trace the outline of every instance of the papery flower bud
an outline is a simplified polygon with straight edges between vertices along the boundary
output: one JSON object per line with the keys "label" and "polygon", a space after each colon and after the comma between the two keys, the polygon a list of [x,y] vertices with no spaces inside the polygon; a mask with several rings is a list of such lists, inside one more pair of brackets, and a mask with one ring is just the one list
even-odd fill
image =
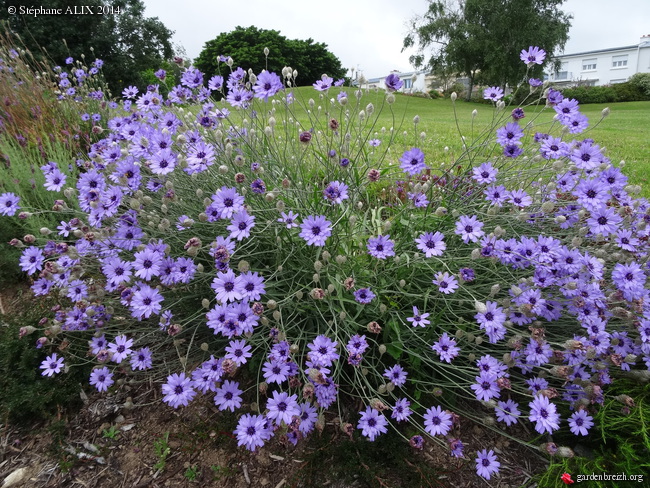
{"label": "papery flower bud", "polygon": [[452,92],[451,96],[450,97],[453,103],[454,102],[455,102],[457,98],[457,94],[456,92]]}
{"label": "papery flower bud", "polygon": [[378,346],[378,350],[381,357],[384,353],[386,353],[387,349],[385,345],[383,344],[381,344]]}

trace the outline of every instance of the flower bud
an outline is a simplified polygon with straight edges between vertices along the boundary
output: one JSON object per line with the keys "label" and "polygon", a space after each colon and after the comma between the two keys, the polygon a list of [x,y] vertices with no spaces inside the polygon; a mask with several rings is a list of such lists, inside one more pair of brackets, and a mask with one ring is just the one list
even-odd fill
{"label": "flower bud", "polygon": [[457,94],[456,92],[452,92],[451,96],[450,97],[453,103],[454,102],[455,102],[457,98]]}

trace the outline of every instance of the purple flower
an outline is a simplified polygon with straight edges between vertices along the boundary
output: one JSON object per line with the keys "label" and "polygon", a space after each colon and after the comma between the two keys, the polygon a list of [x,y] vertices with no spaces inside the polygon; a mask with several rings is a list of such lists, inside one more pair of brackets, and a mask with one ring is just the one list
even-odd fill
{"label": "purple flower", "polygon": [[537,395],[532,402],[529,403],[530,411],[529,420],[536,423],[535,429],[538,433],[542,434],[546,432],[550,434],[555,430],[559,429],[559,416],[556,412],[556,408],[555,404],[551,403],[547,397],[542,395]]}
{"label": "purple flower", "polygon": [[263,180],[259,178],[257,179],[256,179],[251,183],[250,187],[253,192],[254,193],[258,194],[262,194],[266,192],[266,186]]}
{"label": "purple flower", "polygon": [[329,367],[335,360],[339,359],[339,355],[336,350],[338,342],[332,340],[324,335],[319,335],[314,340],[314,341],[308,344],[309,354],[308,352],[308,357],[314,366]]}
{"label": "purple flower", "polygon": [[584,114],[580,113],[576,113],[569,117],[563,118],[560,119],[560,122],[568,128],[569,133],[573,134],[577,134],[583,132],[588,126],[588,118]]}
{"label": "purple flower", "polygon": [[240,195],[235,188],[228,188],[224,186],[212,196],[213,203],[220,214],[220,218],[232,218],[234,214],[244,210],[244,197]]}
{"label": "purple flower", "polygon": [[230,232],[229,238],[230,237],[240,241],[250,236],[250,231],[255,225],[255,217],[248,214],[245,210],[241,210],[232,217],[231,224],[226,227]]}
{"label": "purple flower", "polygon": [[482,371],[479,376],[475,377],[476,383],[471,385],[471,389],[474,390],[477,399],[483,401],[488,401],[493,398],[498,398],[500,395],[500,391],[496,381],[497,377],[495,374]]}
{"label": "purple flower", "polygon": [[412,176],[418,175],[429,168],[424,162],[424,153],[418,148],[412,148],[411,150],[405,151],[400,159],[401,163],[400,167],[403,171]]}
{"label": "purple flower", "polygon": [[74,280],[69,283],[68,288],[68,292],[67,296],[74,302],[80,301],[84,299],[88,296],[87,290],[87,286],[83,280]]}
{"label": "purple flower", "polygon": [[231,359],[238,366],[245,364],[252,355],[250,352],[251,346],[247,344],[245,340],[232,340],[229,344],[225,349],[226,353],[224,358]]}
{"label": "purple flower", "polygon": [[440,355],[440,360],[449,363],[457,356],[460,350],[456,345],[456,341],[447,334],[445,331],[440,338],[431,348]]}
{"label": "purple flower", "polygon": [[135,260],[133,266],[136,270],[134,275],[147,281],[151,280],[155,276],[159,276],[161,270],[162,258],[162,254],[149,248],[147,248],[134,254]]}
{"label": "purple flower", "polygon": [[323,216],[315,216],[311,215],[306,217],[301,225],[301,231],[299,235],[306,241],[308,245],[318,246],[320,247],[324,246],[326,240],[331,234],[332,224]]}
{"label": "purple flower", "polygon": [[498,170],[493,167],[491,163],[487,162],[482,164],[478,167],[473,168],[473,174],[472,178],[481,184],[488,184],[496,182],[496,177]]}
{"label": "purple flower", "polygon": [[368,144],[373,147],[378,147],[380,144],[381,146],[381,140],[377,139],[372,139],[370,140],[369,140]]}
{"label": "purple flower", "polygon": [[452,418],[451,414],[444,410],[439,406],[428,408],[423,417],[426,432],[433,436],[440,435],[446,435],[452,427]]}
{"label": "purple flower", "polygon": [[217,300],[224,303],[243,299],[243,291],[241,287],[241,280],[238,280],[233,270],[229,270],[225,272],[218,272],[216,277],[213,280],[211,287],[215,291]]}
{"label": "purple flower", "polygon": [[496,131],[497,137],[497,141],[500,145],[505,146],[511,144],[516,145],[520,144],[520,140],[524,135],[523,131],[517,122],[511,122],[500,128]]}
{"label": "purple flower", "polygon": [[406,383],[407,373],[399,364],[398,364],[386,369],[383,375],[385,377],[395,385],[395,386],[400,387]]}
{"label": "purple flower", "polygon": [[31,275],[36,272],[42,270],[43,265],[44,261],[44,256],[42,251],[39,247],[31,246],[24,250],[19,261],[21,269]]}
{"label": "purple flower", "polygon": [[520,54],[520,59],[529,66],[536,64],[542,64],[546,56],[546,52],[542,49],[536,46],[530,46],[528,50],[522,50]]}
{"label": "purple flower", "polygon": [[436,274],[435,278],[432,282],[438,286],[439,291],[445,294],[449,294],[454,293],[457,288],[459,287],[458,282],[454,277],[449,275],[447,272],[440,272]]}
{"label": "purple flower", "polygon": [[446,249],[446,245],[444,241],[444,235],[437,231],[434,234],[429,232],[421,234],[415,241],[418,249],[425,253],[426,258],[442,255]]}
{"label": "purple flower", "polygon": [[275,421],[278,426],[283,422],[287,425],[291,424],[292,420],[294,416],[300,416],[301,411],[297,401],[297,395],[290,395],[285,392],[279,393],[276,391],[273,392],[273,398],[270,398],[267,402],[267,410],[268,408],[267,418]]}
{"label": "purple flower", "polygon": [[570,427],[571,432],[575,435],[580,435],[584,436],[588,435],[588,431],[594,424],[593,419],[584,409],[574,412],[568,420]]}
{"label": "purple flower", "polygon": [[461,216],[459,220],[456,224],[456,228],[455,233],[461,236],[462,239],[466,244],[470,242],[478,242],[479,239],[485,235],[484,231],[482,229],[484,224],[478,220],[476,216],[474,215],[470,217],[466,216]]}
{"label": "purple flower", "polygon": [[158,314],[162,308],[161,303],[164,299],[158,289],[150,287],[149,285],[141,284],[138,290],[133,295],[130,305],[133,316],[140,319],[144,318],[148,318],[153,314]]}
{"label": "purple flower", "polygon": [[[45,180],[44,187],[49,191],[60,191],[65,184],[68,177],[57,168],[51,172],[45,175]],[[0,207],[1,209],[1,202]]]}
{"label": "purple flower", "polygon": [[368,288],[362,288],[354,292],[355,300],[359,303],[364,304],[368,304],[377,296]]}
{"label": "purple flower", "polygon": [[257,272],[248,271],[248,272],[243,273],[237,278],[238,284],[242,294],[242,300],[249,301],[261,300],[261,295],[265,294],[266,291],[264,283],[264,278],[260,276]]}
{"label": "purple flower", "polygon": [[299,416],[300,418],[300,423],[298,427],[299,431],[304,435],[305,435],[312,431],[318,418],[318,414],[316,408],[308,403],[304,403],[300,404],[301,411]]}
{"label": "purple flower", "polygon": [[498,421],[505,423],[509,426],[517,422],[517,418],[520,414],[517,403],[510,399],[506,401],[498,401],[497,406],[495,409],[495,413]]}
{"label": "purple flower", "polygon": [[385,82],[386,90],[390,92],[397,91],[401,89],[404,83],[397,74],[391,73],[386,77]]}
{"label": "purple flower", "polygon": [[515,158],[523,154],[523,150],[519,145],[515,144],[509,144],[504,146],[503,155],[507,157],[514,158]]}
{"label": "purple flower", "polygon": [[60,372],[64,365],[64,359],[57,356],[57,353],[53,353],[52,355],[46,357],[46,358],[41,364],[39,368],[43,370],[42,373],[43,376],[52,376]]}
{"label": "purple flower", "polygon": [[394,241],[390,240],[390,235],[383,236],[379,235],[378,237],[369,239],[367,244],[367,248],[370,255],[378,259],[385,259],[388,257],[395,256],[394,247]]}
{"label": "purple flower", "polygon": [[476,471],[478,475],[488,480],[490,480],[492,474],[498,473],[499,471],[500,464],[497,460],[497,458],[493,451],[494,450],[487,451],[485,448],[481,451],[477,451],[477,458],[475,459],[476,465]]}
{"label": "purple flower", "polygon": [[333,78],[330,77],[326,75],[322,75],[321,80],[316,81],[313,85],[316,90],[319,91],[326,91],[332,86],[334,82]]}
{"label": "purple flower", "polygon": [[528,81],[529,85],[534,88],[541,86],[542,86],[543,82],[542,80],[534,78],[530,78]]}
{"label": "purple flower", "polygon": [[96,368],[91,372],[89,381],[91,385],[95,386],[98,391],[107,391],[110,386],[114,383],[113,375],[106,366],[102,368]]}
{"label": "purple flower", "polygon": [[266,441],[272,437],[272,430],[268,424],[268,419],[262,415],[258,415],[244,414],[239,420],[238,424],[234,432],[237,436],[238,446],[244,446],[251,451],[255,451],[257,447],[262,447]]}
{"label": "purple flower", "polygon": [[504,93],[502,89],[498,87],[490,87],[486,89],[485,89],[483,93],[483,98],[487,100],[491,100],[495,102],[501,99],[504,95]]}
{"label": "purple flower", "polygon": [[131,346],[133,345],[133,339],[129,339],[124,335],[120,335],[115,338],[115,343],[108,343],[108,349],[111,354],[112,352],[112,361],[119,364],[120,363],[129,356],[132,352]]}
{"label": "purple flower", "polygon": [[323,195],[325,199],[332,203],[339,204],[344,200],[349,198],[347,190],[348,190],[348,185],[345,184],[338,181],[334,181],[329,183],[327,187],[323,190]]}
{"label": "purple flower", "polygon": [[291,210],[288,214],[284,212],[281,213],[281,218],[277,219],[277,221],[285,224],[287,229],[290,229],[294,227],[298,227],[298,223],[297,225],[296,220],[298,218],[298,214],[296,214],[292,211]]}
{"label": "purple flower", "polygon": [[507,199],[514,205],[520,208],[524,208],[531,205],[533,201],[531,197],[522,189],[507,192]]}
{"label": "purple flower", "polygon": [[450,454],[454,457],[458,458],[462,458],[465,456],[464,455],[463,451],[465,446],[464,445],[460,439],[455,438],[449,440],[450,444]]}
{"label": "purple flower", "polygon": [[365,411],[360,413],[361,417],[357,427],[362,430],[362,435],[368,437],[370,441],[374,441],[376,437],[382,433],[386,433],[388,422],[384,415],[381,414],[376,410],[368,406]]}
{"label": "purple flower", "polygon": [[591,232],[594,234],[601,234],[606,237],[612,234],[616,234],[618,230],[618,227],[623,221],[622,217],[612,208],[603,205],[592,211],[590,218],[587,219],[587,223]]}
{"label": "purple flower", "polygon": [[282,90],[283,86],[281,79],[277,74],[266,71],[262,71],[257,77],[257,80],[253,88],[256,98],[262,98],[266,102],[269,96],[275,95],[278,91]]}
{"label": "purple flower", "polygon": [[407,420],[412,413],[410,406],[410,402],[405,398],[401,398],[396,401],[392,411],[391,417],[399,422]]}
{"label": "purple flower", "polygon": [[222,411],[228,409],[232,412],[241,406],[242,400],[240,394],[244,392],[238,388],[239,383],[229,380],[225,380],[220,388],[216,388],[216,394],[214,400],[215,405]]}
{"label": "purple flower", "polygon": [[149,348],[145,347],[140,349],[133,353],[130,362],[132,370],[144,370],[152,368],[152,355]]}
{"label": "purple flower", "polygon": [[263,369],[262,367],[264,379],[269,383],[276,383],[280,384],[287,380],[291,372],[291,368],[287,362],[273,359],[271,361],[263,363]]}
{"label": "purple flower", "polygon": [[431,322],[427,319],[430,315],[429,313],[420,313],[417,307],[413,305],[413,317],[408,317],[406,320],[411,323],[412,327],[424,327]]}
{"label": "purple flower", "polygon": [[191,378],[187,377],[183,371],[179,374],[173,374],[167,377],[167,383],[163,385],[162,389],[163,395],[164,393],[163,401],[174,408],[178,408],[180,406],[187,406],[197,393],[192,386],[192,382]]}

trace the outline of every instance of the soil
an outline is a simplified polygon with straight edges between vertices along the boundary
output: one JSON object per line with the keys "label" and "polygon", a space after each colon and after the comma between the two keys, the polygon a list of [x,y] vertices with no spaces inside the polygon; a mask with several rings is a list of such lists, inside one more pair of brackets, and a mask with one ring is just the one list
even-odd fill
{"label": "soil", "polygon": [[[395,434],[382,436],[372,443],[356,434],[351,439],[343,432],[333,416],[327,417],[324,431],[315,432],[310,439],[300,441],[296,447],[281,442],[278,435],[254,454],[238,447],[233,431],[237,421],[237,415],[218,411],[208,396],[198,397],[189,406],[176,410],[162,403],[159,385],[124,386],[111,395],[81,392],[84,406],[78,411],[67,411],[64,407],[49,421],[39,420],[29,427],[0,424],[0,487],[52,488],[65,487],[100,488],[190,487],[199,486],[234,488],[265,487],[411,487],[535,487],[531,476],[545,470],[548,462],[535,452],[505,438],[500,438],[487,428],[462,421],[460,436],[465,444],[466,459],[450,458],[448,447],[428,441],[421,451],[411,449],[406,441]],[[488,481],[475,476],[475,451],[485,448],[494,449],[501,464],[500,473]],[[0,297],[5,317],[20,312],[25,306],[25,286],[1,290]]]}

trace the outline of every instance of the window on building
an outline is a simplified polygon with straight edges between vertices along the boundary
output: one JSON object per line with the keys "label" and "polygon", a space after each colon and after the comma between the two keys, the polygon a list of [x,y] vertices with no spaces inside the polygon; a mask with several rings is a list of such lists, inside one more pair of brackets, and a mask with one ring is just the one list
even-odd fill
{"label": "window on building", "polygon": [[412,79],[410,78],[408,78],[403,80],[404,82],[404,89],[408,89],[412,88]]}
{"label": "window on building", "polygon": [[596,70],[597,66],[597,61],[596,57],[591,59],[584,59],[582,62],[582,69],[583,71]]}
{"label": "window on building", "polygon": [[555,79],[558,80],[567,80],[568,78],[568,71],[562,71],[557,73],[556,74]]}
{"label": "window on building", "polygon": [[614,79],[610,81],[610,84],[615,84],[622,83],[626,82],[626,79],[624,78],[620,79]]}
{"label": "window on building", "polygon": [[613,56],[612,59],[612,68],[615,68],[626,67],[628,62],[628,55],[621,55],[617,56]]}

